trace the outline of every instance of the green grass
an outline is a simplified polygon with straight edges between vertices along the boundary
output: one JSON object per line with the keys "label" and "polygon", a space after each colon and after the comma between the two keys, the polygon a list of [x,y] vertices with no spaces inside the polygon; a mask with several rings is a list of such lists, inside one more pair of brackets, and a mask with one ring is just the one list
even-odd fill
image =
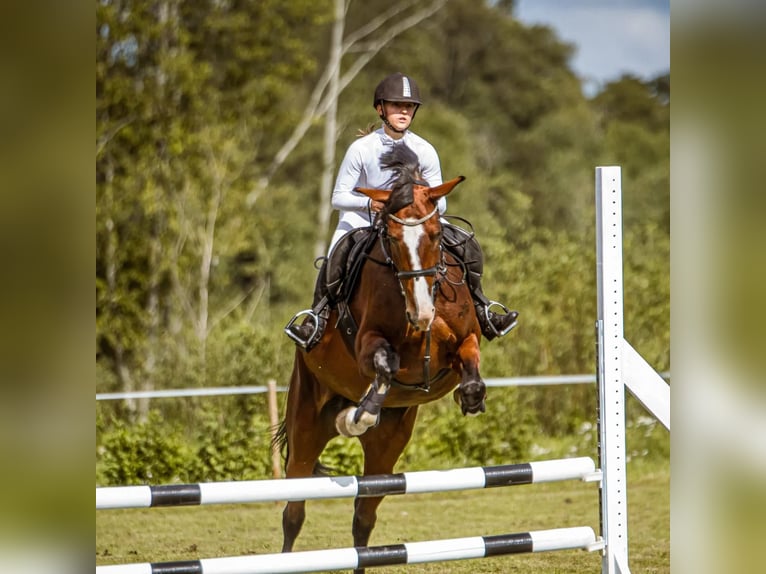
{"label": "green grass", "polygon": [[[379,508],[377,525],[370,541],[371,546],[406,542],[510,533],[573,526],[590,526],[599,533],[597,484],[568,481],[506,488],[387,497]],[[100,511],[96,513],[96,565],[195,559],[279,552],[281,545],[281,503]],[[629,559],[632,572],[652,573],[670,573],[669,518],[669,461],[653,462],[639,459],[628,464]],[[418,565],[373,568],[369,571],[383,574],[556,573],[600,572],[601,554],[572,550]],[[350,535],[353,499],[308,501],[306,522],[296,545],[295,551],[352,547]]]}

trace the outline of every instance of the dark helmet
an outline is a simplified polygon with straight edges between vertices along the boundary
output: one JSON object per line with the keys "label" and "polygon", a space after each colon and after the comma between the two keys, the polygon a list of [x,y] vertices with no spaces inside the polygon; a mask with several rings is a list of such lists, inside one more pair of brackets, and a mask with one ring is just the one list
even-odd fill
{"label": "dark helmet", "polygon": [[420,94],[418,86],[413,79],[400,73],[395,73],[384,78],[375,89],[373,107],[376,107],[381,100],[393,102],[411,102],[421,106]]}

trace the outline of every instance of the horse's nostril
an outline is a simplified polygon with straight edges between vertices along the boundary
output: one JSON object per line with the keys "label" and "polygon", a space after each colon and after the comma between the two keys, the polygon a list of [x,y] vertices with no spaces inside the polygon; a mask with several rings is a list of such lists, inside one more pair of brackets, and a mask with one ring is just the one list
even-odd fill
{"label": "horse's nostril", "polygon": [[406,317],[410,325],[414,327],[415,331],[419,331],[421,329],[420,328],[417,321],[413,319],[412,315],[407,311],[406,313]]}

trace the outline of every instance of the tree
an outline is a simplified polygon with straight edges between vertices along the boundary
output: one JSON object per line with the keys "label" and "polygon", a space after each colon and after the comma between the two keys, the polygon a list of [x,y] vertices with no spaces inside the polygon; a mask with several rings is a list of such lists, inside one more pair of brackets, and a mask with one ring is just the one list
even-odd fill
{"label": "tree", "polygon": [[[229,294],[228,279],[215,273],[216,262],[236,257],[227,248],[242,245],[236,241],[240,201],[254,176],[253,153],[264,134],[253,129],[251,117],[261,118],[288,82],[311,64],[308,34],[306,43],[277,33],[280,24],[289,29],[292,21],[311,22],[316,14],[316,3],[274,3],[275,11],[268,20],[249,17],[266,8],[265,3],[217,3],[212,7],[169,0],[128,2],[108,0],[97,4],[97,199],[98,218],[97,307],[99,354],[112,363],[122,389],[151,388],[158,369],[174,372],[176,362],[191,353],[204,365],[206,340],[217,319],[210,316],[214,304],[219,318],[244,298],[241,293]],[[215,238],[222,232],[233,241],[219,246]],[[260,37],[274,35],[266,49],[258,41]],[[248,30],[232,45],[233,33]]]}

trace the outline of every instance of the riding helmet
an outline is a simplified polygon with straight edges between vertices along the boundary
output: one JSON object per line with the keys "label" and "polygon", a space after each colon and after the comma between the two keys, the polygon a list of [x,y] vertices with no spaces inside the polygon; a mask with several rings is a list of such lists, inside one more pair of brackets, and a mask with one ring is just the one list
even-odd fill
{"label": "riding helmet", "polygon": [[384,78],[375,89],[373,107],[376,107],[381,100],[393,102],[411,102],[421,106],[419,89],[415,81],[411,78],[400,73],[395,73]]}

